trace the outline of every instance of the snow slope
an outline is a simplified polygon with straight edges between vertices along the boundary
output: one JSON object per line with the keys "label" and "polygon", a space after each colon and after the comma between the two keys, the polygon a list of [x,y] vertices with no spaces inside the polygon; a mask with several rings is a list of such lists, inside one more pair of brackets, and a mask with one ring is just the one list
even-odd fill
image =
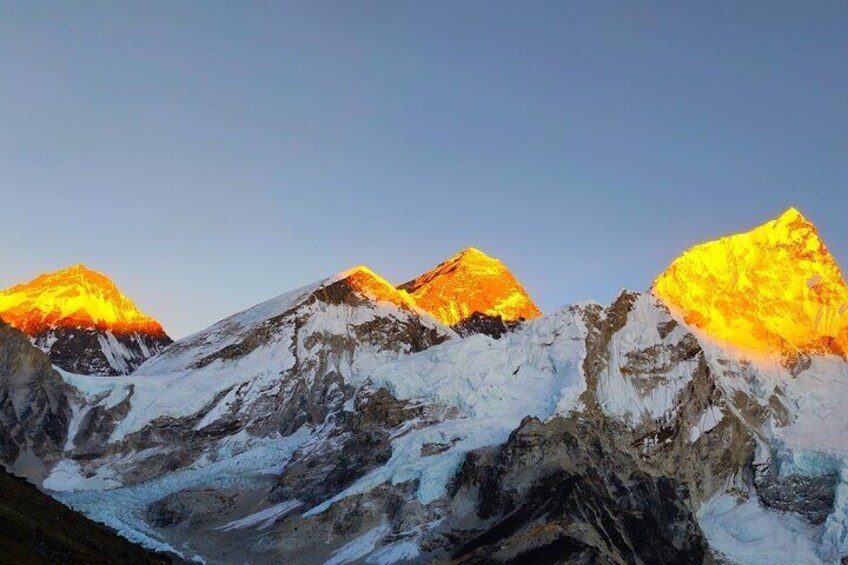
{"label": "snow slope", "polygon": [[[131,405],[129,412],[118,423],[109,440],[116,443],[161,417],[185,418],[207,410],[197,429],[205,427],[229,413],[237,395],[241,409],[246,410],[262,397],[278,393],[284,383],[280,376],[292,370],[297,362],[310,359],[316,346],[309,341],[309,336],[341,336],[353,340],[352,329],[382,318],[405,323],[417,323],[446,338],[454,335],[451,330],[432,320],[420,317],[417,312],[402,310],[390,303],[378,301],[359,307],[310,300],[313,293],[345,280],[351,270],[331,278],[279,296],[219,322],[205,330],[176,342],[163,353],[150,359],[131,375],[119,378],[85,376],[62,372],[65,381],[86,398],[86,404],[110,408],[128,398]],[[357,344],[356,355],[344,351],[333,359],[334,366],[323,370],[334,369],[356,381],[364,374],[404,353],[408,347],[402,342],[388,344],[363,342]],[[237,351],[231,358],[220,354],[230,349]],[[215,405],[210,405],[222,395]]]}
{"label": "snow slope", "polygon": [[[399,483],[414,479],[419,481],[418,496],[425,503],[441,498],[448,483],[470,450],[502,443],[527,415],[545,419],[555,414],[566,414],[579,406],[579,398],[586,386],[581,365],[585,352],[586,329],[580,306],[563,309],[528,323],[522,330],[497,339],[480,335],[446,343],[378,367],[354,383],[387,388],[397,398],[456,408],[458,417],[400,435],[392,444],[393,452],[389,462],[364,477],[339,494],[305,513],[310,516],[327,509],[331,504],[348,496],[367,491],[384,482]],[[427,444],[450,445],[448,449],[435,455],[422,456],[422,446]]]}
{"label": "snow slope", "polygon": [[773,565],[777,563],[790,563],[800,565],[819,565],[825,562],[817,555],[815,541],[820,535],[819,531],[793,514],[768,511],[755,498],[740,502],[731,495],[723,494],[705,504],[699,513],[699,521],[713,547],[732,562],[749,565]]}

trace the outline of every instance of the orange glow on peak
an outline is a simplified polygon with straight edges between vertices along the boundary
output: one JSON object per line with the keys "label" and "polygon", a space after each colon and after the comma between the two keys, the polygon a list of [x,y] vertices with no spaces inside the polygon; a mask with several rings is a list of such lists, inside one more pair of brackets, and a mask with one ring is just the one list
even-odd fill
{"label": "orange glow on peak", "polygon": [[541,313],[518,281],[500,261],[470,246],[418,278],[397,287],[409,294],[420,308],[447,325],[455,325],[476,312],[492,316],[500,316],[506,321],[537,318]]}
{"label": "orange glow on peak", "polygon": [[117,333],[142,333],[155,337],[164,337],[165,333],[158,321],[140,312],[135,305],[109,278],[82,265],[74,265],[65,269],[40,276],[27,283],[14,286],[0,292],[0,319],[32,336],[53,328],[65,327],[87,329],[107,330]]}
{"label": "orange glow on peak", "polygon": [[795,353],[800,352],[845,354],[848,349],[848,289],[837,264],[819,237],[815,227],[796,209],[790,208],[778,218],[750,231],[695,246],[674,261],[654,282],[653,293],[687,321],[718,341],[732,344],[745,350],[766,353]]}
{"label": "orange glow on peak", "polygon": [[398,289],[366,266],[358,266],[337,275],[340,279],[345,281],[349,286],[358,292],[376,300],[388,302],[404,308],[414,308],[415,304],[411,297],[404,291]]}

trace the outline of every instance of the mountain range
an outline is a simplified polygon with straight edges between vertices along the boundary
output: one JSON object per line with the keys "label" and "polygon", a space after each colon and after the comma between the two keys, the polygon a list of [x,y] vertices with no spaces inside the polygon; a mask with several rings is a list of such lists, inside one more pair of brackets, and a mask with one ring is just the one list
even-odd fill
{"label": "mountain range", "polygon": [[174,343],[105,277],[78,265],[0,292],[0,383],[0,461],[58,500],[133,541],[180,561],[215,563],[839,563],[848,553],[848,361],[848,290],[836,262],[809,220],[794,208],[758,228],[693,247],[674,260],[646,292],[623,291],[611,304],[579,303],[543,314],[503,263],[471,247],[411,281],[395,286],[364,266],[351,269],[259,304]]}

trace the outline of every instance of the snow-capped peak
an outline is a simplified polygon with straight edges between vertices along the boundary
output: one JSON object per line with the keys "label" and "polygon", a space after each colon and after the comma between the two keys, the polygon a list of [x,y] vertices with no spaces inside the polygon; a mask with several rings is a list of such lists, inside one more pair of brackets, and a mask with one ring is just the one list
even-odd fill
{"label": "snow-capped peak", "polygon": [[171,341],[158,321],[143,313],[108,277],[81,264],[77,264],[58,271],[42,275],[27,283],[17,285],[0,292],[0,318],[29,335],[33,343],[47,353],[54,364],[66,370],[91,374],[110,375],[130,373],[145,360],[164,349]]}
{"label": "snow-capped peak", "polygon": [[27,283],[16,285],[0,292],[0,317],[13,326],[31,335],[36,335],[48,329],[62,327],[106,330],[116,333],[141,333],[153,337],[165,337],[165,333],[160,323],[142,312],[108,277],[81,264],[76,264],[67,268],[51,273],[41,275]]}
{"label": "snow-capped peak", "polygon": [[794,208],[789,208],[781,216],[750,231],[695,246],[676,259],[654,282],[653,292],[691,324],[717,340],[754,352],[766,353],[829,352],[843,354],[848,351],[848,289],[836,262],[820,238],[814,225]]}
{"label": "snow-capped peak", "polygon": [[418,306],[445,324],[454,325],[466,319],[476,312],[489,316],[499,316],[506,321],[537,318],[541,313],[520,283],[501,261],[488,255],[474,247],[468,247],[426,273],[398,287],[410,294]]}

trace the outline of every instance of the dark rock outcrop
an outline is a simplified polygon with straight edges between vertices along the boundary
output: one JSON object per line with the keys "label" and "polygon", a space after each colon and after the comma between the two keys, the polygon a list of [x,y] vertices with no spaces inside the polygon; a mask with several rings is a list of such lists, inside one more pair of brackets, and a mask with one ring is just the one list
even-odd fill
{"label": "dark rock outcrop", "polygon": [[670,477],[652,475],[642,470],[630,454],[617,448],[614,442],[596,427],[569,419],[557,418],[544,424],[528,417],[504,445],[470,454],[458,475],[454,488],[454,496],[471,496],[477,500],[477,516],[484,527],[460,545],[454,554],[455,561],[461,563],[639,563],[663,564],[703,563],[709,552],[690,506],[688,490],[685,485]]}
{"label": "dark rock outcrop", "polygon": [[277,480],[271,497],[276,500],[302,500],[308,505],[315,505],[336,494],[364,475],[388,461],[391,456],[391,432],[408,420],[444,417],[444,414],[428,414],[428,407],[411,405],[408,401],[397,400],[384,389],[371,390],[367,388],[360,391],[355,398],[353,411],[342,411],[335,415],[333,430],[330,435],[318,448],[312,447],[296,455]]}
{"label": "dark rock outcrop", "polygon": [[12,467],[19,474],[23,474],[37,481],[44,469],[38,469],[42,464],[56,461],[60,455],[67,436],[70,410],[62,377],[54,370],[47,356],[31,344],[26,335],[0,321],[0,462]]}
{"label": "dark rock outcrop", "polygon": [[66,371],[82,374],[112,376],[131,373],[150,357],[164,350],[172,341],[167,335],[153,336],[140,333],[113,333],[94,329],[78,328],[55,328],[34,337],[33,343],[48,354],[52,363]]}
{"label": "dark rock outcrop", "polygon": [[148,522],[155,527],[164,528],[180,525],[193,526],[204,524],[208,519],[209,515],[221,515],[231,510],[243,495],[239,491],[231,490],[218,490],[211,488],[193,489],[181,491],[168,496],[152,504],[146,509],[145,516]]}
{"label": "dark rock outcrop", "polygon": [[779,476],[772,465],[765,469],[759,468],[754,477],[754,482],[759,500],[766,506],[785,512],[796,512],[813,524],[822,524],[834,510],[835,490],[838,483],[838,477],[832,474],[815,477],[809,477],[795,474],[783,477]]}
{"label": "dark rock outcrop", "polygon": [[484,334],[497,339],[520,326],[523,320],[509,321],[504,320],[500,315],[495,316],[474,312],[469,316],[453,326],[452,327],[460,336],[465,337],[476,334]]}

